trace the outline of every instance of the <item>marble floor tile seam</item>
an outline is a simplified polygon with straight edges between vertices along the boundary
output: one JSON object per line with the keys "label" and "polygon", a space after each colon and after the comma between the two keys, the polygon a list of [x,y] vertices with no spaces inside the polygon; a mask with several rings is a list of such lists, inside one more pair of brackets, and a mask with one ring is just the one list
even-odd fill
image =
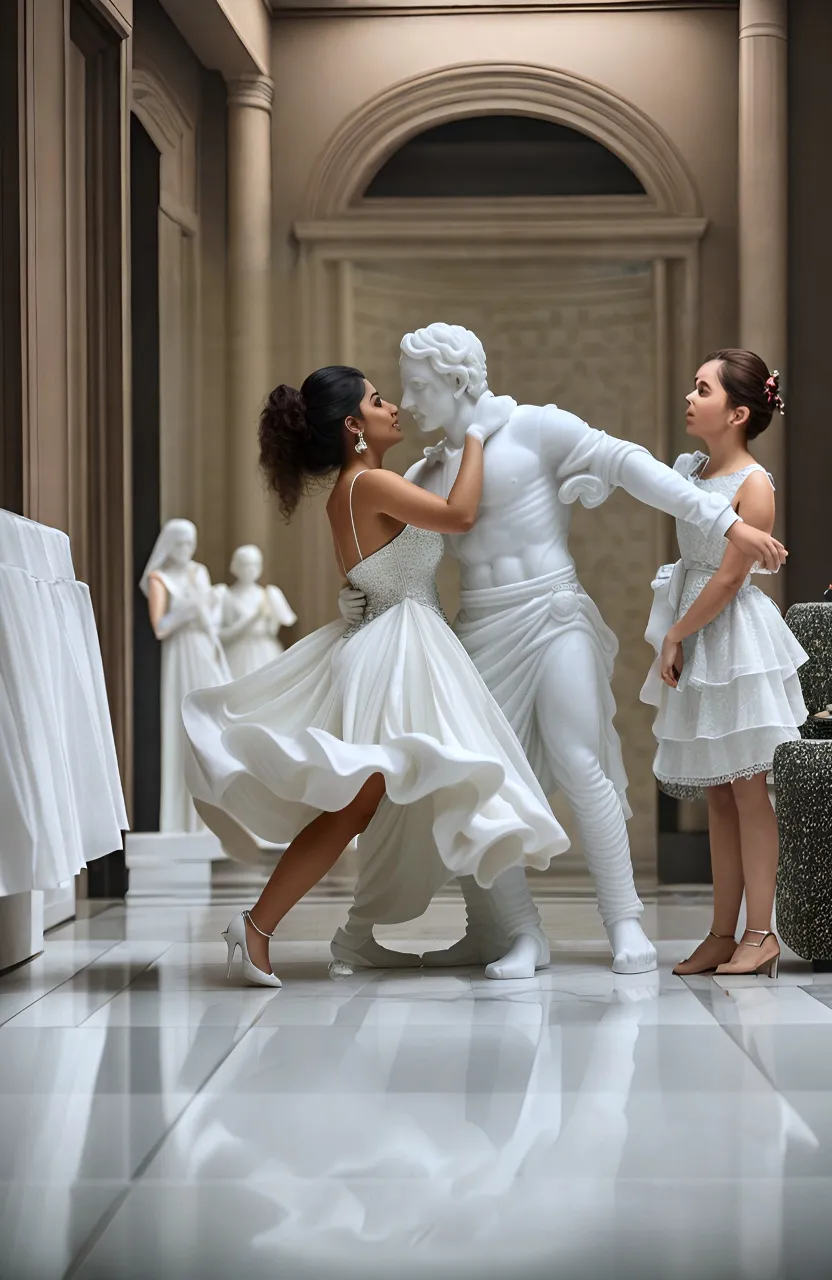
{"label": "marble floor tile seam", "polygon": [[[121,1186],[125,1193],[137,1186],[152,1192],[166,1189],[182,1191],[203,1188],[242,1188],[279,1190],[281,1185],[308,1187],[312,1189],[340,1188],[355,1189],[377,1186],[402,1191],[411,1184],[429,1187],[431,1194],[445,1188],[449,1193],[458,1190],[459,1177],[428,1172],[417,1176],[392,1175],[387,1171],[377,1175],[341,1173],[337,1175],[305,1174],[277,1171],[271,1168],[259,1173],[249,1173],[242,1177],[227,1176],[190,1178],[165,1175],[132,1179],[129,1185],[118,1179],[83,1179],[70,1183],[53,1183],[30,1180],[12,1183],[0,1181],[0,1186],[49,1189],[62,1186]],[[779,1188],[793,1192],[828,1186],[832,1203],[832,1173],[821,1173],[816,1176],[787,1174],[773,1175],[764,1171],[758,1175],[741,1172],[730,1174],[605,1173],[593,1174],[558,1172],[550,1175],[536,1170],[533,1176],[539,1189],[604,1189],[647,1190],[694,1186],[705,1189]],[[527,1179],[519,1174],[511,1179],[509,1186],[521,1189]],[[832,1223],[829,1237],[832,1244]]]}
{"label": "marble floor tile seam", "polygon": [[[96,993],[78,993],[90,996],[100,994],[104,997],[77,1026],[82,1027],[93,1017],[119,996],[130,990],[137,979],[152,968],[158,957],[143,963],[137,964],[135,970],[130,976],[128,980],[119,985],[115,985],[113,990]],[[119,947],[121,943],[117,942],[94,961],[75,973],[63,983],[40,998],[45,999],[60,992],[61,988],[71,984],[80,974],[94,968],[101,960]],[[20,1011],[21,1014],[28,1011],[25,1009]],[[13,1022],[14,1018],[7,1021]],[[163,942],[159,945],[165,946]]]}
{"label": "marble floor tile seam", "polygon": [[[693,993],[730,1041],[741,1051],[760,1078],[760,1088],[764,1081],[777,1096],[787,1103],[796,1104],[801,1092],[811,1093],[815,1091],[789,1088],[777,1082],[756,1048],[754,1042],[743,1035],[744,1028],[741,1024],[719,1020],[702,997],[702,990],[685,981],[685,984]],[[780,1030],[778,1026],[755,1025],[754,1030],[769,1034],[774,1030]],[[813,1031],[818,1030],[814,1023],[806,1023]],[[785,1033],[793,1031],[793,1027],[783,1027]],[[743,1096],[740,1092],[735,1096]]]}
{"label": "marble floor tile seam", "polygon": [[[91,968],[120,944],[119,940],[114,940],[110,946],[106,947],[96,955],[87,959],[70,973],[45,991],[40,991],[29,1001],[7,1016],[3,1016],[2,1009],[2,997],[7,993],[4,989],[2,976],[0,979],[0,1026],[6,1024],[19,1014],[24,1012],[35,1004],[72,983],[79,974]],[[45,952],[30,963],[36,964]]]}
{"label": "marble floor tile seam", "polygon": [[[210,1081],[238,1048],[250,1027],[246,1027],[239,1040],[235,1040],[215,1064],[181,1110],[132,1172],[122,1191],[107,1208],[86,1236],[63,1275],[62,1280],[74,1280],[120,1210],[129,1196],[132,1188],[143,1181],[144,1175],[177,1128],[185,1122],[187,1114],[204,1093]],[[259,1013],[251,1024],[256,1023]]]}

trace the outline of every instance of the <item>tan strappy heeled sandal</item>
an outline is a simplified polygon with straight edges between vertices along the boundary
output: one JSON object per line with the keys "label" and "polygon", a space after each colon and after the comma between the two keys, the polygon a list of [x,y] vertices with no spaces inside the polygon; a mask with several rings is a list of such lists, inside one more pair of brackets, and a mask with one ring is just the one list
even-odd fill
{"label": "tan strappy heeled sandal", "polygon": [[[720,965],[716,970],[716,976],[728,975],[739,976],[747,975],[762,976],[776,979],[779,971],[780,950],[778,942],[776,954],[754,964],[753,957],[749,957],[750,963],[746,965],[743,961],[737,962],[733,958],[730,962]],[[744,937],[738,946],[750,947],[758,950],[763,947],[768,936],[776,939],[773,932],[769,930],[765,931],[746,929],[746,933],[754,934],[760,937],[760,942],[747,941]]]}
{"label": "tan strappy heeled sandal", "polygon": [[[702,967],[684,967],[690,965],[692,961],[692,957],[687,958],[676,965],[672,971],[673,974],[679,976],[690,976],[715,972],[718,967],[716,964],[709,964]],[[707,936],[722,940],[730,940],[736,948],[736,941],[733,935],[718,935],[710,930]]]}

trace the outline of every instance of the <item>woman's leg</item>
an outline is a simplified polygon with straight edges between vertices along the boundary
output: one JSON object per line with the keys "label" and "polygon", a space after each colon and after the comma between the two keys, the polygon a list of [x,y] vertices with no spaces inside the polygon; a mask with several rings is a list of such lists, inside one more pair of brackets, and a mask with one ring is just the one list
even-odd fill
{"label": "woman's leg", "polygon": [[717,937],[708,935],[687,960],[676,966],[673,972],[683,975],[710,971],[733,956],[735,948],[734,938],[743,892],[743,875],[741,854],[739,817],[730,783],[706,789],[714,902],[711,930]]}
{"label": "woman's leg", "polygon": [[385,793],[384,775],[375,774],[364,785],[351,803],[339,812],[321,814],[305,827],[285,851],[246,921],[247,937],[250,957],[254,966],[270,973],[268,942],[256,929],[270,935],[287,913],[334,865],[341,853],[354,838],[366,829]]}

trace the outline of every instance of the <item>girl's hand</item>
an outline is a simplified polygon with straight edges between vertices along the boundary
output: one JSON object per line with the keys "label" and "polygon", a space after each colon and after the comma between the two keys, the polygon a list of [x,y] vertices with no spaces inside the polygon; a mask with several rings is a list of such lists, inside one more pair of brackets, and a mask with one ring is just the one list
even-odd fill
{"label": "girl's hand", "polygon": [[672,688],[676,688],[683,669],[683,652],[681,643],[673,639],[669,633],[663,643],[660,656],[661,674],[662,681]]}

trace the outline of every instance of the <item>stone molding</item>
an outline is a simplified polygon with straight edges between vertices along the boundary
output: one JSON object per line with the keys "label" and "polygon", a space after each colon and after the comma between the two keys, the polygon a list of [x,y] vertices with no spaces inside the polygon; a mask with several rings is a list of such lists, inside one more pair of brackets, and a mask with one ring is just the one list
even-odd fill
{"label": "stone molding", "polygon": [[165,212],[191,234],[197,232],[197,184],[196,129],[180,106],[174,93],[158,72],[134,66],[132,74],[132,109],[160,152],[160,171],[161,203]]}
{"label": "stone molding", "polygon": [[272,79],[264,75],[247,75],[230,79],[227,85],[229,107],[244,107],[263,110],[271,115],[274,99],[274,85]]}
{"label": "stone molding", "polygon": [[622,159],[641,180],[653,209],[675,216],[697,216],[702,211],[699,196],[687,166],[669,138],[643,111],[602,85],[561,70],[527,64],[480,63],[447,67],[399,82],[355,111],[335,130],[316,164],[306,193],[307,219],[324,220],[344,214],[359,202],[370,181],[386,160],[412,137],[436,125],[455,119],[495,113],[529,115],[572,127],[592,137]]}

